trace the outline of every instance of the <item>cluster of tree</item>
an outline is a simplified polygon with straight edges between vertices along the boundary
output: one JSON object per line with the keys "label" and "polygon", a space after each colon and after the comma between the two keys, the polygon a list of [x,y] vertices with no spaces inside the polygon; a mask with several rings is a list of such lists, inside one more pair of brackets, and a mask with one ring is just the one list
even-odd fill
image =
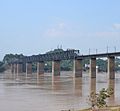
{"label": "cluster of tree", "polygon": [[114,93],[114,92],[113,88],[110,87],[106,89],[104,88],[103,88],[97,93],[93,91],[91,93],[88,97],[88,103],[91,107],[92,111],[97,111],[101,108],[104,108],[108,106],[106,100],[106,99],[111,97]]}
{"label": "cluster of tree", "polygon": [[5,67],[4,63],[0,61],[0,72],[4,72],[5,71]]}
{"label": "cluster of tree", "polygon": [[22,54],[6,54],[3,59],[3,61],[5,64],[9,64],[8,63],[17,59],[19,59],[25,56]]}
{"label": "cluster of tree", "polygon": [[[73,66],[73,61],[71,60],[64,60],[62,61],[61,62],[61,70],[64,71],[68,71],[72,70]],[[47,72],[51,72],[52,70],[52,61],[45,61],[45,69],[43,69]],[[65,50],[61,49],[55,49],[52,51],[46,52],[46,54],[54,53],[58,52],[62,52]],[[35,63],[32,64],[33,68],[32,66],[34,73],[37,69],[37,67]]]}
{"label": "cluster of tree", "polygon": [[[73,61],[71,60],[62,60],[61,63],[61,70],[64,71],[68,71],[72,70],[73,65]],[[50,61],[51,62],[46,62],[45,65],[45,69],[46,71],[50,71],[51,73],[52,68],[51,70],[52,66],[52,62]],[[59,52],[63,52],[65,50],[61,49],[55,49],[52,51],[50,51],[45,54],[47,54]]]}
{"label": "cluster of tree", "polygon": [[14,60],[18,59],[24,56],[23,54],[6,54],[3,59],[3,61],[0,61],[0,72],[5,72],[3,71],[7,70],[9,63],[10,62]]}

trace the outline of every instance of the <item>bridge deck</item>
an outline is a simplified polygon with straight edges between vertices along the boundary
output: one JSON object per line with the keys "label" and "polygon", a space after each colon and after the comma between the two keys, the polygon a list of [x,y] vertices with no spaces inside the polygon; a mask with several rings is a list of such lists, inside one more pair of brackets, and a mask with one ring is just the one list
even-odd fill
{"label": "bridge deck", "polygon": [[85,55],[81,55],[76,57],[76,59],[80,59],[89,58],[98,58],[109,57],[116,56],[120,56],[120,52],[115,52],[111,53],[103,53],[97,54]]}
{"label": "bridge deck", "polygon": [[24,62],[25,63],[30,62],[34,62],[47,61],[62,60],[69,60],[78,59],[93,58],[98,58],[109,57],[116,56],[120,56],[120,52],[105,53],[96,54],[84,55],[78,55],[80,54],[76,53],[76,50],[72,51],[74,50],[70,51],[65,51],[56,53],[44,54],[29,56],[24,56],[23,58],[14,60],[15,61],[11,61],[11,63],[23,63]]}

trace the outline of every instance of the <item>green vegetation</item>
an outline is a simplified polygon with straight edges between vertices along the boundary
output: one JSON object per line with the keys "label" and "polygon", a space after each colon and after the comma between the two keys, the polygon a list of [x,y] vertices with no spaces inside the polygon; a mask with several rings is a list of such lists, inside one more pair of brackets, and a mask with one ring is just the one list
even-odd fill
{"label": "green vegetation", "polygon": [[7,64],[11,61],[24,57],[24,55],[22,54],[6,54],[3,59],[3,61],[6,65]]}
{"label": "green vegetation", "polygon": [[[69,71],[73,69],[73,60],[62,60],[61,63],[61,70],[64,71]],[[45,62],[45,71],[47,71],[51,72],[52,68],[51,70],[52,66],[52,62],[51,61],[49,62]],[[62,52],[65,50],[61,49],[55,49],[52,51],[50,51],[45,54],[55,53]]]}
{"label": "green vegetation", "polygon": [[106,72],[107,70],[107,60],[99,59],[97,59],[97,63],[95,64],[99,67],[99,71],[101,71]]}
{"label": "green vegetation", "polygon": [[91,92],[90,96],[88,96],[88,98],[89,102],[88,102],[91,106],[92,110],[95,110],[100,108],[107,107],[106,99],[110,97],[113,93],[113,89],[111,88],[106,88],[108,89],[102,88],[103,89],[98,92],[100,93]]}
{"label": "green vegetation", "polygon": [[0,72],[4,72],[5,71],[5,67],[3,62],[0,61]]}
{"label": "green vegetation", "polygon": [[10,61],[18,59],[24,56],[21,54],[6,54],[3,59],[3,61],[0,61],[0,72],[4,72],[8,67]]}
{"label": "green vegetation", "polygon": [[46,52],[46,54],[55,53],[59,52],[63,52],[65,50],[61,49],[53,49],[55,50]]}
{"label": "green vegetation", "polygon": [[[103,88],[97,93],[96,94],[93,90],[91,93],[88,97],[88,101],[87,99],[88,104],[92,107],[91,108],[80,110],[78,111],[98,111],[102,108],[103,108],[107,107],[108,108],[110,109],[108,110],[111,111],[113,110],[110,110],[111,108],[110,106],[108,107],[107,104],[106,99],[108,98],[114,93],[112,88],[106,88],[108,89]],[[63,111],[75,111],[73,108],[72,110],[70,109],[68,110],[60,110]],[[115,107],[112,107],[112,108],[117,108]],[[119,108],[118,106],[117,109],[119,109]],[[105,109],[102,110],[105,111]]]}

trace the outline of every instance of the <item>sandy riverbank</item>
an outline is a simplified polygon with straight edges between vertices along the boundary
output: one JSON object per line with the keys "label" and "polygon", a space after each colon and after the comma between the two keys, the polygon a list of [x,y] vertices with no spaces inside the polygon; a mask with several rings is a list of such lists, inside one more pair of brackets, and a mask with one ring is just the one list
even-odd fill
{"label": "sandy riverbank", "polygon": [[[98,109],[97,111],[120,111],[120,105],[115,105],[117,106],[110,106],[103,108]],[[66,110],[60,110],[63,111],[91,111],[91,108],[87,108],[89,109],[76,110],[72,109]]]}

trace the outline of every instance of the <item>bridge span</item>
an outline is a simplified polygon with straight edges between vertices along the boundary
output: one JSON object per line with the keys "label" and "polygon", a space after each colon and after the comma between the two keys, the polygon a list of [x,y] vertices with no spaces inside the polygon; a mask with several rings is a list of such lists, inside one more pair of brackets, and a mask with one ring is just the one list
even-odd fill
{"label": "bridge span", "polygon": [[23,66],[24,64],[26,68],[26,74],[32,74],[32,63],[37,63],[37,75],[44,74],[44,71],[45,61],[52,61],[52,75],[55,76],[60,76],[60,61],[63,60],[73,60],[73,67],[74,77],[82,77],[82,69],[83,71],[82,65],[82,61],[87,58],[90,60],[90,68],[89,70],[91,78],[96,78],[96,59],[99,58],[107,57],[108,61],[108,69],[109,79],[114,79],[115,77],[115,57],[116,57],[120,56],[120,52],[104,53],[97,54],[81,55],[79,54],[79,50],[69,50],[60,52],[53,53],[41,54],[39,55],[25,56],[23,58],[17,59],[15,60],[10,62],[11,66],[11,72],[14,73],[18,74],[23,72]]}

